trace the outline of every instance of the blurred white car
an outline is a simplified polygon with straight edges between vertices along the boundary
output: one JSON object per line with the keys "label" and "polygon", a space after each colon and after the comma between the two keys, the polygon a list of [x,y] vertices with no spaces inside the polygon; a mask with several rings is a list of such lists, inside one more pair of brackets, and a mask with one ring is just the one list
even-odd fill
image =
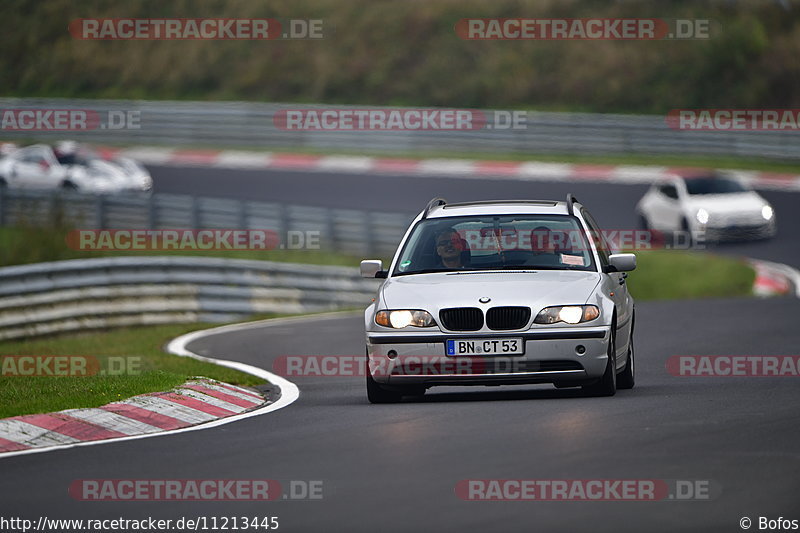
{"label": "blurred white car", "polygon": [[764,198],[737,179],[718,174],[703,174],[694,176],[672,176],[654,183],[636,206],[641,225],[646,229],[668,232],[702,232],[706,241],[722,241],[770,238],[776,234],[775,210]]}
{"label": "blurred white car", "polygon": [[140,163],[128,158],[105,159],[87,147],[73,142],[62,142],[53,147],[43,144],[39,144],[11,150],[0,160],[0,187],[35,189],[65,189],[91,193],[108,193],[135,192],[150,193],[152,189],[152,179],[149,173]]}

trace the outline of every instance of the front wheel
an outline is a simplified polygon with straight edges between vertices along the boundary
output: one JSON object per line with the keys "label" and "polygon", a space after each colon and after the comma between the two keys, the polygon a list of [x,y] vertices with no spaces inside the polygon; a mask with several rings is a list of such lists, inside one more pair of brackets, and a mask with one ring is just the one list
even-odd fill
{"label": "front wheel", "polygon": [[583,386],[583,390],[590,396],[614,396],[617,388],[616,359],[615,330],[616,326],[612,324],[608,352],[607,365],[604,373],[601,379],[594,384]]}
{"label": "front wheel", "polygon": [[617,389],[632,389],[635,384],[635,359],[634,352],[633,331],[632,329],[630,338],[626,365],[624,369],[617,377]]}
{"label": "front wheel", "polygon": [[680,247],[686,246],[693,247],[696,243],[690,226],[688,220],[684,217],[681,221],[680,232],[673,234],[673,246]]}
{"label": "front wheel", "polygon": [[387,390],[381,387],[373,378],[369,369],[369,356],[367,352],[367,362],[365,367],[366,381],[367,396],[370,403],[375,404],[395,403],[400,401],[402,399],[402,395],[396,392]]}

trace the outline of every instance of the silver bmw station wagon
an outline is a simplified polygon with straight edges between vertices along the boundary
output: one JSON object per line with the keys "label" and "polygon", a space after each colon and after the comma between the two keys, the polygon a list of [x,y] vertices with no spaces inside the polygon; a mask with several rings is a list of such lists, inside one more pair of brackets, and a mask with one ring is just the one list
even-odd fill
{"label": "silver bmw station wagon", "polygon": [[450,204],[437,197],[417,216],[404,236],[387,271],[380,260],[366,260],[361,263],[361,276],[385,279],[373,303],[365,311],[367,357],[366,388],[370,403],[398,402],[404,395],[419,395],[436,385],[496,385],[552,383],[557,387],[582,387],[591,395],[612,396],[618,388],[634,387],[634,303],[626,287],[627,272],[636,269],[635,254],[614,253],[589,212],[570,194],[565,201],[490,201]]}

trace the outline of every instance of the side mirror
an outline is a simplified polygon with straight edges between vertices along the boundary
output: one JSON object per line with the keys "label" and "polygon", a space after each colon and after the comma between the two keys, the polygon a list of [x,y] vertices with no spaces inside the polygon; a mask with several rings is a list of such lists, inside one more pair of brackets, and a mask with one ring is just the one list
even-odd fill
{"label": "side mirror", "polygon": [[609,265],[604,268],[604,272],[626,272],[634,270],[636,267],[636,258],[635,254],[629,253],[621,253],[617,254],[613,254],[609,256]]}
{"label": "side mirror", "polygon": [[382,260],[363,260],[360,264],[360,272],[362,277],[367,278],[387,278],[387,272],[382,269]]}

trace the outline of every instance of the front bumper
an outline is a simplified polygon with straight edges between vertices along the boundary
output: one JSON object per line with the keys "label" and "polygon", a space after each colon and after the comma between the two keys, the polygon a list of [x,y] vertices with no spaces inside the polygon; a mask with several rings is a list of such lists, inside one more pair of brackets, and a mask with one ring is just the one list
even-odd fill
{"label": "front bumper", "polygon": [[[472,334],[440,333],[426,334],[368,333],[367,344],[369,359],[369,370],[375,381],[386,385],[411,386],[455,385],[489,385],[535,383],[577,384],[602,377],[607,365],[610,326],[583,328],[542,328],[534,331]],[[519,338],[523,338],[525,354],[509,356],[447,356],[445,344],[447,339]]]}
{"label": "front bumper", "polygon": [[775,236],[776,232],[776,225],[773,220],[768,222],[755,224],[751,223],[730,223],[725,225],[715,226],[706,226],[703,230],[706,241],[721,242],[731,242],[752,240],[767,239]]}

